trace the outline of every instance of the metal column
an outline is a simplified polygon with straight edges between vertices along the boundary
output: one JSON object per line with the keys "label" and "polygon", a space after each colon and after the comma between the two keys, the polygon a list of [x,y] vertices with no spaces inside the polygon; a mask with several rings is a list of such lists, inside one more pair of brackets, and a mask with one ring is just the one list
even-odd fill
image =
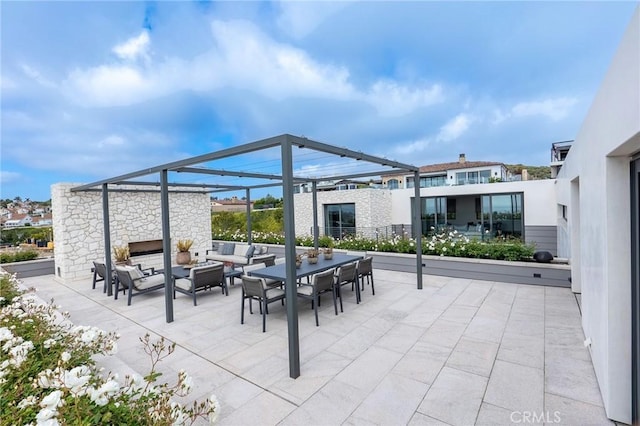
{"label": "metal column", "polygon": [[314,248],[317,250],[319,246],[319,233],[318,220],[317,197],[317,183],[314,179],[312,182],[312,192],[313,226]]}
{"label": "metal column", "polygon": [[103,215],[104,237],[105,262],[106,270],[106,275],[104,279],[108,281],[107,290],[108,297],[113,295],[113,285],[112,280],[108,277],[112,277],[111,247],[110,234],[109,204],[108,197],[108,184],[104,183],[102,186],[102,195]]}
{"label": "metal column", "polygon": [[283,207],[285,242],[286,274],[285,288],[287,315],[289,351],[289,360],[290,378],[299,378],[300,372],[299,337],[298,322],[296,270],[295,261],[296,251],[294,206],[293,193],[293,170],[292,145],[288,135],[285,135],[281,147],[282,169],[283,197]]}
{"label": "metal column", "polygon": [[423,289],[422,262],[422,227],[421,206],[420,181],[420,175],[418,170],[414,174],[414,188],[415,198],[413,216],[413,231],[416,244],[416,259],[417,289]]}
{"label": "metal column", "polygon": [[163,246],[163,258],[165,281],[165,299],[166,321],[168,323],[173,322],[174,318],[173,305],[173,282],[171,253],[172,251],[170,231],[169,203],[168,182],[168,170],[165,169],[160,172],[161,182],[161,210],[162,224]]}
{"label": "metal column", "polygon": [[246,190],[246,210],[247,232],[248,244],[251,245],[252,243],[252,239],[251,218],[251,213],[250,194],[250,190],[248,187]]}

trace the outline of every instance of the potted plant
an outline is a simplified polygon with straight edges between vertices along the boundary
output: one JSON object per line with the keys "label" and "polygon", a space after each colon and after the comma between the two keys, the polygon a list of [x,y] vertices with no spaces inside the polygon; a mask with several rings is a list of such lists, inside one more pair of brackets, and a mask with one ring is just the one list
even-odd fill
{"label": "potted plant", "polygon": [[318,262],[319,251],[315,249],[309,249],[307,252],[307,260],[309,264],[314,264]]}
{"label": "potted plant", "polygon": [[190,239],[178,240],[176,247],[178,252],[176,258],[176,263],[180,265],[185,265],[191,263],[191,255],[190,251],[189,251],[193,244],[193,240]]}
{"label": "potted plant", "polygon": [[329,260],[333,258],[333,249],[332,247],[328,247],[323,249],[324,258],[325,260]]}
{"label": "potted plant", "polygon": [[122,246],[115,246],[113,249],[115,261],[115,265],[126,265],[130,264],[130,253],[128,245]]}
{"label": "potted plant", "polygon": [[296,257],[296,268],[300,268],[302,264],[302,256],[301,254],[297,254]]}

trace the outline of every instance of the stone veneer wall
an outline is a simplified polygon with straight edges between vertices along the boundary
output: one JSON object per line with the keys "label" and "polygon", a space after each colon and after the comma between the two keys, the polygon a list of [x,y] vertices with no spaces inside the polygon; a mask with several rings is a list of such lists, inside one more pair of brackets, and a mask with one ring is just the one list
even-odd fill
{"label": "stone veneer wall", "polygon": [[[375,229],[391,225],[391,190],[368,188],[362,189],[339,191],[322,191],[317,193],[318,205],[318,225],[320,229],[320,235],[324,235],[324,205],[330,204],[355,203],[356,223],[357,233],[365,237],[375,238]],[[310,235],[313,224],[312,193],[299,193],[294,195],[295,227],[297,236]]]}
{"label": "stone veneer wall", "polygon": [[[91,278],[92,261],[105,258],[101,192],[70,192],[77,184],[60,183],[52,185],[52,201],[53,227],[55,246],[55,278],[64,281],[85,280]],[[160,192],[109,192],[109,205],[111,241],[111,247],[126,245],[131,242],[162,239],[161,205]],[[169,210],[172,245],[172,258],[175,259],[177,239],[193,239],[194,243],[191,250],[192,258],[197,252],[200,258],[204,258],[205,250],[211,248],[211,219],[210,198],[208,194],[192,193],[169,193]],[[140,263],[145,267],[163,267],[162,254],[133,257],[132,263]]]}

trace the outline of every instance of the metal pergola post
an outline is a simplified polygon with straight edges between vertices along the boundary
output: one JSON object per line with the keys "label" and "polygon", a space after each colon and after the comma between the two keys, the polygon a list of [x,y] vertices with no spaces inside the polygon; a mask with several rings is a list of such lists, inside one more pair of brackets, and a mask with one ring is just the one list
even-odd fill
{"label": "metal pergola post", "polygon": [[170,228],[169,205],[168,180],[168,170],[164,169],[160,171],[161,185],[161,210],[162,224],[163,246],[163,264],[165,280],[165,299],[166,323],[173,322],[174,318],[173,305],[173,278],[172,269]]}
{"label": "metal pergola post", "polygon": [[415,198],[413,216],[413,227],[414,237],[416,241],[416,263],[417,285],[417,289],[423,289],[422,264],[422,226],[421,207],[420,176],[419,170],[414,172],[414,190]]}
{"label": "metal pergola post", "polygon": [[318,218],[317,187],[317,183],[314,179],[312,182],[312,188],[313,222],[313,228],[314,248],[317,250],[319,246],[319,235]]}
{"label": "metal pergola post", "polygon": [[283,209],[285,240],[286,274],[285,291],[287,315],[289,354],[289,369],[291,378],[296,378],[300,376],[300,364],[299,341],[297,298],[296,265],[295,258],[296,254],[295,247],[296,242],[295,237],[295,222],[293,192],[293,167],[292,146],[288,137],[285,137],[281,147],[283,195]]}
{"label": "metal pergola post", "polygon": [[104,241],[105,259],[106,275],[105,280],[108,280],[107,289],[107,296],[113,296],[113,285],[111,277],[113,273],[112,269],[111,254],[110,222],[109,214],[108,185],[109,184],[105,183],[102,186],[102,197],[103,217]]}
{"label": "metal pergola post", "polygon": [[246,190],[246,214],[247,228],[247,232],[248,244],[251,245],[252,243],[251,213],[250,194],[250,190],[248,187]]}

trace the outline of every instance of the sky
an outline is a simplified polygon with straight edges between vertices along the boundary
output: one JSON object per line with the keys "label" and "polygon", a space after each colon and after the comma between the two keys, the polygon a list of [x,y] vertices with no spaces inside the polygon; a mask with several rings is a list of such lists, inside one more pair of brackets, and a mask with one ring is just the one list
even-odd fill
{"label": "sky", "polygon": [[[297,135],[418,166],[457,160],[465,152],[467,160],[549,165],[551,143],[575,138],[638,2],[512,2],[332,1],[60,2],[2,1],[0,5],[0,120],[0,198],[50,199],[50,185],[60,182],[85,183],[285,133]],[[321,176],[326,160],[319,157],[303,166]],[[246,171],[257,168],[245,162]]]}

